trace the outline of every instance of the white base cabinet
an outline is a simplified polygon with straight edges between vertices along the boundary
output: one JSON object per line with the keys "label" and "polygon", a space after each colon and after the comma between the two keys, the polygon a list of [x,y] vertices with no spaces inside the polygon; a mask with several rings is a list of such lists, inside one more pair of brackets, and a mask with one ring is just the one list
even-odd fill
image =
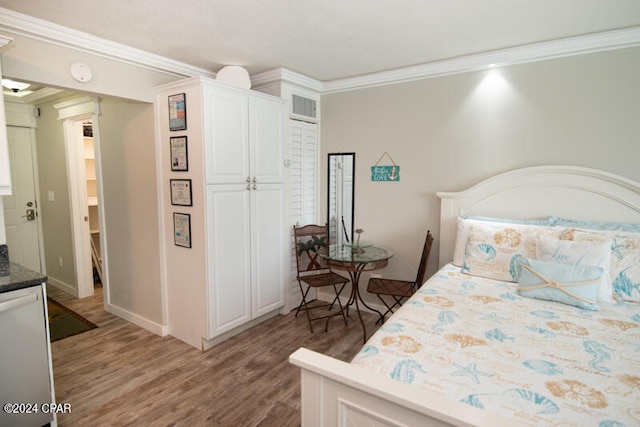
{"label": "white base cabinet", "polygon": [[[191,78],[182,82],[166,85],[157,89],[158,146],[160,175],[162,224],[165,237],[163,244],[165,274],[163,279],[166,292],[167,325],[170,334],[198,348],[208,348],[207,341],[226,336],[284,307],[284,293],[289,276],[288,204],[287,171],[285,167],[286,139],[284,131],[286,123],[285,101],[265,94],[234,88],[206,78]],[[187,130],[169,131],[168,96],[185,93]],[[174,239],[173,213],[188,213],[191,221],[191,248],[176,246]],[[172,137],[187,137],[188,171],[171,170],[170,142]],[[191,179],[192,206],[172,205],[170,179]]]}

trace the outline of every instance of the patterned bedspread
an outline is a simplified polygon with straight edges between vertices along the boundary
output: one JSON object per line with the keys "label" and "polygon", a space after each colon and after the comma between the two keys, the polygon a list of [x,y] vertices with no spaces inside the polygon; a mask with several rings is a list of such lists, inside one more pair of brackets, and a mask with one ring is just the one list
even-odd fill
{"label": "patterned bedspread", "polygon": [[396,380],[433,390],[457,400],[486,410],[517,418],[522,422],[534,425],[573,426],[640,426],[640,304],[627,302],[605,305],[598,311],[589,311],[558,303],[520,297],[516,292],[516,284],[461,274],[458,267],[446,265],[436,274],[375,333],[352,362],[374,372],[385,374]]}

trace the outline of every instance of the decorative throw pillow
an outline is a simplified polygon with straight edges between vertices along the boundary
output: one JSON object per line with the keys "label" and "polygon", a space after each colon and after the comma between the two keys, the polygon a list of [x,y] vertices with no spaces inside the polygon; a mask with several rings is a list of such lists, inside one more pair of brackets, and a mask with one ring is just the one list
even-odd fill
{"label": "decorative throw pillow", "polygon": [[485,223],[490,223],[496,225],[508,225],[512,224],[538,226],[545,226],[549,227],[554,225],[555,217],[551,217],[539,219],[519,219],[499,218],[480,216],[467,216],[465,217],[458,217],[457,222],[456,238],[455,243],[452,264],[459,267],[463,266],[467,241],[468,241],[469,232],[472,226]]}
{"label": "decorative throw pillow", "polygon": [[626,235],[620,235],[616,236],[612,239],[611,250],[611,260],[610,277],[614,293],[618,298],[629,301],[640,302],[640,233],[630,234]]}
{"label": "decorative throw pillow", "polygon": [[611,260],[609,272],[609,276],[614,294],[619,299],[636,302],[640,302],[640,233],[618,231],[602,230],[584,230],[556,228],[562,239],[577,241],[591,241],[607,239],[611,239]]}
{"label": "decorative throw pillow", "polygon": [[612,231],[633,232],[640,233],[640,224],[628,223],[603,222],[574,220],[565,218],[556,218],[553,225],[578,229],[607,230]]}
{"label": "decorative throw pillow", "polygon": [[552,227],[515,224],[504,224],[476,223],[471,226],[465,250],[465,255],[461,271],[468,274],[485,277],[497,280],[515,282],[519,277],[521,271],[519,262],[521,258],[536,258],[536,237],[556,234]]}
{"label": "decorative throw pillow", "polygon": [[536,259],[542,261],[573,265],[592,266],[601,268],[604,273],[598,283],[598,300],[605,302],[613,302],[613,290],[609,276],[611,256],[611,241],[586,240],[584,241],[564,240],[546,237],[537,238],[536,245]]}
{"label": "decorative throw pillow", "polygon": [[579,265],[562,264],[529,259],[522,259],[522,273],[518,282],[518,294],[525,297],[553,301],[590,310],[600,310],[597,304],[598,290],[598,283],[604,274],[603,270],[598,267]]}

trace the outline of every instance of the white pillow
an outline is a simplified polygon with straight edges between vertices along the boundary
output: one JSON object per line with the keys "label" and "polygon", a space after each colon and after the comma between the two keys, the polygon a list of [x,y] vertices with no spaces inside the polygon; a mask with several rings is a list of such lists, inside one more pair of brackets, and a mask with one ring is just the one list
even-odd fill
{"label": "white pillow", "polygon": [[476,216],[470,217],[457,217],[457,226],[456,237],[453,255],[452,264],[459,267],[463,266],[467,241],[471,226],[475,224],[488,224],[499,225],[516,224],[527,225],[552,226],[556,218],[551,217],[540,219],[522,220],[518,219],[500,218]]}
{"label": "white pillow", "polygon": [[600,230],[586,230],[555,227],[560,233],[561,239],[581,242],[588,241],[611,241],[611,245],[610,249],[611,259],[609,277],[614,294],[619,299],[637,302],[640,302],[640,233],[622,231]]}
{"label": "white pillow", "polygon": [[611,260],[611,241],[580,241],[564,240],[547,237],[541,237],[536,240],[536,259],[542,261],[568,265],[598,267],[602,269],[604,273],[598,283],[598,301],[607,302],[612,302],[613,289],[609,275]]}
{"label": "white pillow", "polygon": [[543,235],[553,235],[558,233],[552,227],[535,225],[527,225],[507,223],[475,223],[470,228],[461,272],[468,274],[503,281],[517,282],[521,272],[521,262],[523,258],[536,259],[536,238]]}

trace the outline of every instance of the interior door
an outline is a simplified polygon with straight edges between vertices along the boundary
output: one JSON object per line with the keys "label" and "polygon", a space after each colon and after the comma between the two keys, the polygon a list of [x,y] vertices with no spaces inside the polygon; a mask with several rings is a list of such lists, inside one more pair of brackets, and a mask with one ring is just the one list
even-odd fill
{"label": "interior door", "polygon": [[37,215],[38,209],[36,198],[36,184],[34,170],[34,157],[32,139],[32,132],[30,128],[22,127],[8,126],[7,131],[12,187],[12,195],[4,196],[3,202],[4,208],[6,236],[10,260],[38,272],[42,272],[40,252],[40,246]]}

